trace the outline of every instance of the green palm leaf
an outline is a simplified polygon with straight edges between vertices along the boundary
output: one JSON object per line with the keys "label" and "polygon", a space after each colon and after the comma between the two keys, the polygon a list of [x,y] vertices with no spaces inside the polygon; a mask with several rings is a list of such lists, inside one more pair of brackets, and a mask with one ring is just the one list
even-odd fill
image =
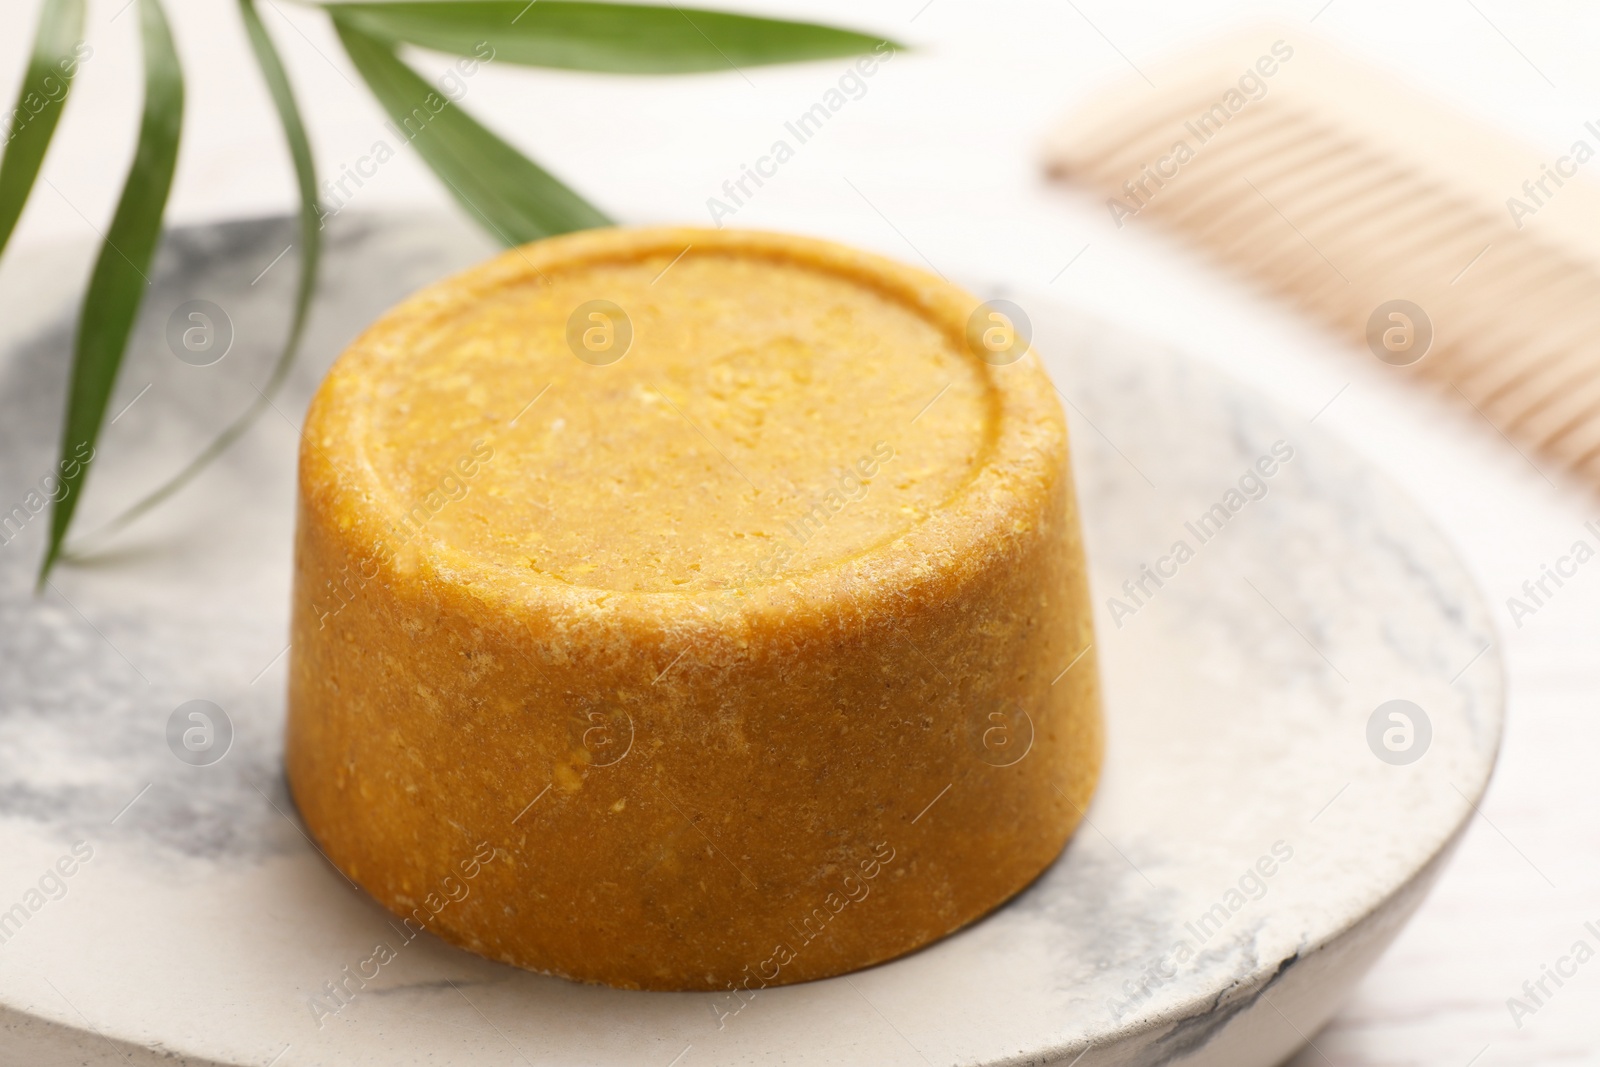
{"label": "green palm leaf", "polygon": [[29,62],[15,105],[6,119],[0,119],[0,130],[6,137],[3,159],[0,163],[0,253],[5,248],[30,193],[64,107],[73,76],[83,55],[79,52],[84,20],[84,0],[45,0]]}
{"label": "green palm leaf", "polygon": [[487,58],[481,49],[486,45],[496,60],[528,65],[590,71],[644,74],[687,73],[847,56],[896,45],[876,37],[822,25],[668,6],[545,0],[403,0],[399,2],[326,4],[339,24],[390,44],[403,42],[457,54]]}
{"label": "green palm leaf", "polygon": [[321,251],[321,224],[317,202],[315,167],[307,133],[283,64],[252,0],[239,0],[241,13],[252,48],[279,117],[295,169],[300,200],[299,221],[300,270],[293,313],[287,337],[265,386],[255,400],[182,470],[91,535],[97,538],[119,531],[181,489],[242,436],[267,407],[288,376],[300,346],[318,274]]}
{"label": "green palm leaf", "polygon": [[607,216],[468,115],[397,58],[392,44],[371,36],[348,21],[345,9],[334,11],[334,27],[353,62],[393,121],[392,132],[411,143],[467,209],[509,246],[565,232],[611,224]]}
{"label": "green palm leaf", "polygon": [[165,15],[159,0],[139,0],[145,76],[143,112],[136,152],[115,213],[93,269],[79,319],[61,448],[62,494],[53,504],[49,545],[40,572],[41,585],[58,558],[85,479],[128,339],[148,283],[147,273],[159,240],[162,218],[177,159],[184,102],[183,78]]}

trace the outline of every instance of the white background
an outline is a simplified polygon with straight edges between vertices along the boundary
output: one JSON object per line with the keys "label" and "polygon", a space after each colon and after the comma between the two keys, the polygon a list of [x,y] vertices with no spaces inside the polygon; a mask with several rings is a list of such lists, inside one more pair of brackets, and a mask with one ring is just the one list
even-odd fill
{"label": "white background", "polygon": [[[1180,345],[1249,382],[1307,419],[1339,394],[1319,420],[1412,491],[1460,549],[1497,614],[1510,678],[1510,719],[1500,768],[1482,812],[1432,899],[1331,1025],[1295,1064],[1587,1064],[1600,1059],[1600,959],[1590,963],[1519,1030],[1505,1003],[1582,936],[1584,920],[1600,923],[1600,809],[1593,784],[1600,739],[1600,563],[1581,571],[1545,609],[1516,629],[1504,603],[1600,517],[1590,492],[1549,470],[1554,487],[1470,411],[1388,377],[1368,354],[1318,332],[1144,225],[1115,230],[1094,201],[1043,181],[1038,142],[1061,116],[1137,65],[1159,86],[1163,57],[1226,31],[1271,20],[1290,33],[1326,36],[1554,157],[1587,119],[1600,119],[1600,8],[1478,0],[1397,5],[1359,0],[1281,4],[1058,2],[940,0],[854,5],[837,0],[785,7],[749,0],[741,8],[854,25],[910,44],[730,221],[734,224],[815,233],[933,265],[946,274],[1046,289],[1063,302]],[[839,78],[845,63],[648,79],[487,67],[471,79],[464,106],[623,222],[710,222],[706,202]],[[291,211],[293,181],[277,124],[249,54],[234,5],[223,0],[167,0],[189,85],[183,148],[168,219],[180,223]],[[133,144],[140,96],[136,9],[117,13],[125,0],[96,0],[89,6],[93,57],[82,67],[55,144],[8,256],[26,258],[30,245],[91,235],[108,221]],[[316,9],[262,0],[263,16],[290,66],[324,175],[368,152],[384,121]],[[350,209],[455,210],[431,174],[407,149],[361,190]],[[0,91],[8,97],[20,77],[37,7],[33,0],[0,0]],[[436,75],[448,60],[414,53],[418,66]]]}

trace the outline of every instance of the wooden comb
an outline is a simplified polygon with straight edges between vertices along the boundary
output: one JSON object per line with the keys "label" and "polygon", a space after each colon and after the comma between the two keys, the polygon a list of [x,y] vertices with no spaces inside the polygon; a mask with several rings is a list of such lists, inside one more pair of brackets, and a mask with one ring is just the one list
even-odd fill
{"label": "wooden comb", "polygon": [[1600,191],[1586,172],[1600,173],[1600,121],[1573,130],[1567,151],[1543,156],[1294,31],[1262,29],[1154,72],[1155,88],[1141,80],[1117,89],[1065,123],[1045,147],[1050,173],[1086,184],[1106,197],[1106,212],[1119,227],[1159,220],[1389,362],[1455,390],[1521,451],[1547,455],[1594,484],[1600,483],[1600,264]]}

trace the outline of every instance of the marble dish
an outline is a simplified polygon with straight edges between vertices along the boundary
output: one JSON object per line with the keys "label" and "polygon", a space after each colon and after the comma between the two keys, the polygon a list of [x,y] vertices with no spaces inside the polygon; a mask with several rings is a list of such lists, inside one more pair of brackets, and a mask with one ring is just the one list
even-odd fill
{"label": "marble dish", "polygon": [[[287,316],[294,269],[291,223],[277,219],[177,230],[164,247],[80,516],[78,553],[37,597],[32,589],[48,514],[31,510],[51,483],[82,247],[14,254],[0,278],[0,507],[13,517],[0,546],[0,1060],[41,1065],[594,1064],[1212,1064],[1245,1067],[1280,1062],[1313,1035],[1423,900],[1485,789],[1501,732],[1502,675],[1488,615],[1452,550],[1405,497],[1334,441],[1198,364],[1028,295],[991,291],[1023,306],[1069,413],[1092,572],[1110,740],[1104,779],[1086,824],[1037,883],[988,918],[912,956],[846,977],[762,992],[754,997],[626,992],[578,985],[490,963],[424,935],[407,941],[390,917],[323,860],[298,826],[280,771],[296,424],[317,379],[346,340],[406,292],[491,251],[461,224],[434,219],[345,216],[330,224],[328,262],[305,358],[285,392],[237,448],[181,496],[117,538],[94,541],[93,530],[183,461],[259,394]],[[197,308],[212,330],[182,340]]]}

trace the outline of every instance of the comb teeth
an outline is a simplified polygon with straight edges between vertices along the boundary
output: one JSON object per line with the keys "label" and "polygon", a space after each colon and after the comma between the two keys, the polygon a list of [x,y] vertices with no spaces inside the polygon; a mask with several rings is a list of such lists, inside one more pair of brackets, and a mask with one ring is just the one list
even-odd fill
{"label": "comb teeth", "polygon": [[[1540,177],[1545,159],[1493,132],[1481,130],[1387,77],[1300,39],[1260,98],[1248,101],[1215,130],[1195,125],[1278,35],[1258,33],[1177,65],[1152,93],[1142,82],[1101,102],[1065,125],[1045,153],[1050,172],[1102,191],[1119,226],[1160,220],[1220,260],[1365,347],[1369,320],[1378,305],[1393,299],[1411,300],[1425,311],[1434,329],[1432,347],[1409,372],[1458,393],[1525,454],[1540,455],[1600,486],[1600,224],[1600,190],[1574,177],[1535,204],[1523,193],[1522,182]],[[1505,198],[1515,196],[1536,210],[1519,228]],[[1173,149],[1182,141],[1194,156],[1174,169]],[[1582,136],[1600,157],[1600,129]]]}

